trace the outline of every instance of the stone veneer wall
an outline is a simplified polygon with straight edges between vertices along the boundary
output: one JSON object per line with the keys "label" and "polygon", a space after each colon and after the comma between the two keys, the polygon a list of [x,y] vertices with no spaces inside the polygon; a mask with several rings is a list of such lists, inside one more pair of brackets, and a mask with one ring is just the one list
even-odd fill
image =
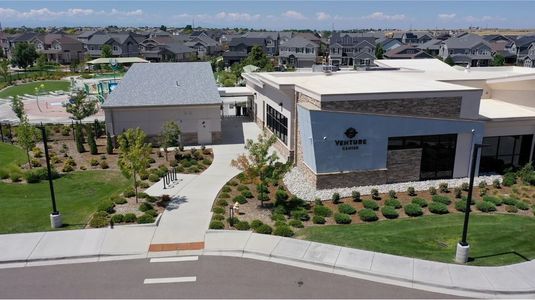
{"label": "stone veneer wall", "polygon": [[298,97],[298,103],[309,103],[317,107],[317,108],[321,108],[321,104],[320,101],[319,101],[301,93],[300,93]]}
{"label": "stone veneer wall", "polygon": [[196,145],[198,141],[197,133],[196,132],[190,133],[184,132],[182,133],[181,134],[181,141],[183,145]]}
{"label": "stone veneer wall", "polygon": [[412,181],[420,181],[420,171],[422,152],[422,148],[416,149],[409,149],[389,150],[387,154],[387,183],[392,183]]}
{"label": "stone veneer wall", "polygon": [[418,116],[423,117],[446,118],[460,118],[462,97],[435,97],[433,98],[396,99],[392,100],[388,99],[340,101],[335,101],[321,102],[321,109],[325,110],[349,112],[372,113],[391,115]]}
{"label": "stone veneer wall", "polygon": [[215,131],[213,132],[212,133],[212,144],[218,144],[222,143],[223,138],[222,137],[222,132],[220,131]]}

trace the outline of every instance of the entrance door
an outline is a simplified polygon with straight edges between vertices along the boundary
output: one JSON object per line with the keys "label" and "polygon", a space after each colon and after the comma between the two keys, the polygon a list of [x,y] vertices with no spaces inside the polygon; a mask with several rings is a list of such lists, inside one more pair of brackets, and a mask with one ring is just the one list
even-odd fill
{"label": "entrance door", "polygon": [[203,145],[211,144],[212,142],[212,138],[208,120],[199,120],[197,133],[198,143],[198,144]]}

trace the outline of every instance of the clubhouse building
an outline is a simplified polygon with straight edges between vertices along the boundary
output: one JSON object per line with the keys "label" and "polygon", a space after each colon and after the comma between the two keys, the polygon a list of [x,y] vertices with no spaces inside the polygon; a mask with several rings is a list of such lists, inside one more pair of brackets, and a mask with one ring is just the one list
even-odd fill
{"label": "clubhouse building", "polygon": [[535,109],[535,70],[517,67],[453,68],[435,59],[416,60],[377,60],[379,67],[364,71],[257,73],[245,73],[246,86],[253,91],[252,112],[255,123],[278,137],[276,148],[292,161],[306,179],[318,189],[437,179],[468,177],[472,149],[475,143],[489,144],[482,151],[478,166],[479,174],[501,172],[510,167],[519,167],[534,159]]}

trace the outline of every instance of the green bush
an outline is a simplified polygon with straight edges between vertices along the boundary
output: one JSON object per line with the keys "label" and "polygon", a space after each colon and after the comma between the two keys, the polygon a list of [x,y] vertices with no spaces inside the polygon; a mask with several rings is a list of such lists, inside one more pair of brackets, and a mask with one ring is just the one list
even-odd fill
{"label": "green bush", "polygon": [[454,190],[454,194],[455,198],[459,199],[462,198],[462,189],[458,187],[455,187]]}
{"label": "green bush", "polygon": [[289,196],[287,192],[283,190],[277,190],[275,195],[276,201],[275,200],[275,205],[281,205],[285,203],[288,200]]}
{"label": "green bush", "polygon": [[396,192],[393,190],[389,190],[388,194],[391,199],[393,199],[397,198]]}
{"label": "green bush", "polygon": [[516,206],[517,202],[519,202],[519,200],[511,197],[507,197],[503,199],[503,203],[507,205]]}
{"label": "green bush", "polygon": [[515,184],[516,184],[516,175],[513,173],[506,173],[503,177],[502,185],[509,187]]}
{"label": "green bush", "polygon": [[270,234],[272,233],[272,229],[269,225],[265,224],[263,224],[255,228],[255,232],[261,234]]}
{"label": "green bush", "polygon": [[152,209],[145,211],[145,214],[149,215],[153,217],[157,217],[158,216],[158,212],[156,210]]}
{"label": "green bush", "polygon": [[225,216],[221,214],[215,214],[212,216],[212,220],[219,221],[223,221],[225,218]]}
{"label": "green bush", "polygon": [[249,190],[249,187],[248,187],[244,185],[239,185],[237,188],[237,190],[241,192],[241,191],[248,190]]}
{"label": "green bush", "polygon": [[496,206],[501,206],[502,204],[502,200],[500,198],[491,196],[483,196],[482,199],[484,201],[493,203]]}
{"label": "green bush", "polygon": [[122,223],[124,220],[124,215],[120,214],[114,214],[111,218],[111,220],[115,223]]}
{"label": "green bush", "polygon": [[218,229],[216,230],[224,229],[225,227],[224,223],[220,221],[211,221],[209,225],[209,229]]}
{"label": "green bush", "polygon": [[219,199],[218,201],[217,199],[216,205],[226,207],[224,206],[228,206],[228,204],[227,200],[223,199]]}
{"label": "green bush", "polygon": [[352,191],[352,196],[351,196],[353,201],[356,202],[361,202],[362,200],[361,201],[361,196],[360,192],[356,191]]}
{"label": "green bush", "polygon": [[252,221],[251,222],[250,227],[254,230],[255,230],[259,227],[264,224],[263,222],[257,219],[256,219]]}
{"label": "green bush", "polygon": [[356,213],[356,209],[351,206],[352,205],[347,204],[343,203],[345,204],[341,204],[338,208],[339,212],[345,214],[351,215]]}
{"label": "green bush", "polygon": [[155,219],[152,215],[148,214],[144,214],[138,218],[137,219],[137,223],[140,224],[145,224],[152,223],[156,220]]}
{"label": "green bush", "polygon": [[93,216],[90,222],[90,227],[95,228],[100,228],[107,227],[109,224],[109,220],[108,222],[107,218],[98,216]]}
{"label": "green bush", "polygon": [[518,209],[523,210],[527,210],[529,209],[529,205],[525,202],[521,201],[517,201],[515,205]]}
{"label": "green bush", "polygon": [[337,224],[350,224],[352,221],[351,217],[347,214],[340,213],[336,213],[334,216],[334,219]]}
{"label": "green bush", "polygon": [[464,181],[461,185],[461,189],[464,191],[468,191],[469,189],[469,183],[465,182]]}
{"label": "green bush", "polygon": [[286,217],[282,214],[278,213],[272,213],[271,218],[271,220],[276,221],[286,221]]}
{"label": "green bush", "polygon": [[136,222],[137,218],[137,216],[133,213],[128,213],[124,215],[124,222],[127,223],[131,223]]}
{"label": "green bush", "polygon": [[39,174],[37,174],[34,170],[30,170],[24,173],[24,177],[27,182],[27,183],[31,184],[32,183],[37,183],[41,181]]}
{"label": "green bush", "polygon": [[293,230],[288,226],[277,226],[273,232],[274,235],[285,237],[292,237],[294,234]]}
{"label": "green bush", "polygon": [[103,160],[102,161],[101,160],[99,164],[102,170],[103,169],[108,169],[109,167],[108,163],[106,162],[108,161]]}
{"label": "green bush", "polygon": [[150,203],[144,202],[142,203],[141,203],[139,207],[139,211],[144,212],[148,211],[149,210],[153,209],[153,207]]}
{"label": "green bush", "polygon": [[226,193],[231,192],[232,189],[228,186],[224,186],[221,191]]}
{"label": "green bush", "polygon": [[408,187],[407,192],[409,196],[416,196],[416,192],[414,187],[410,186],[412,187]]}
{"label": "green bush", "polygon": [[432,201],[435,202],[441,203],[447,205],[451,204],[452,200],[449,197],[441,195],[436,195],[432,196]]}
{"label": "green bush", "polygon": [[246,221],[240,221],[233,226],[238,230],[245,231],[245,230],[249,230],[250,228],[250,226],[248,222]]}
{"label": "green bush", "polygon": [[241,194],[243,197],[248,198],[252,198],[254,197],[251,191],[247,190],[243,191],[242,190]]}
{"label": "green bush", "polygon": [[447,205],[443,203],[439,202],[431,202],[429,205],[429,210],[431,213],[438,214],[445,214],[449,213],[449,211]]}
{"label": "green bush", "polygon": [[219,197],[220,198],[224,199],[228,199],[230,198],[230,194],[224,192],[220,194]]}
{"label": "green bush", "polygon": [[380,200],[382,198],[380,198],[378,189],[374,189],[376,188],[372,189],[371,188],[370,193],[372,197],[372,199],[376,200]]}
{"label": "green bush", "polygon": [[304,227],[303,223],[299,220],[291,220],[287,223],[292,227],[298,228],[302,228]]}
{"label": "green bush", "polygon": [[[469,204],[474,205],[475,203],[475,199],[473,196],[471,199],[471,203]],[[465,201],[469,200],[468,199],[468,197],[466,196],[462,196],[461,199]]]}
{"label": "green bush", "polygon": [[480,189],[487,188],[487,182],[483,180],[483,181],[480,182],[478,186],[479,186]]}
{"label": "green bush", "polygon": [[496,207],[494,204],[494,203],[486,201],[479,201],[476,203],[476,207],[479,211],[484,212],[491,212],[496,211]]}
{"label": "green bush", "polygon": [[455,208],[457,211],[464,212],[466,211],[466,200],[460,200],[455,202]]}
{"label": "green bush", "polygon": [[506,207],[506,211],[510,213],[516,213],[518,212],[518,208],[516,206],[508,205]]}
{"label": "green bush", "polygon": [[361,220],[366,222],[370,222],[378,220],[378,218],[375,212],[375,211],[366,208],[362,210],[358,213]]}
{"label": "green bush", "polygon": [[229,217],[228,219],[227,217],[227,223],[228,221],[229,225],[232,224],[232,226],[233,226],[239,222],[240,220],[236,217]]}
{"label": "green bush", "polygon": [[215,207],[211,210],[216,214],[223,214],[225,213],[225,209],[221,207],[217,206],[218,207]]}
{"label": "green bush", "polygon": [[430,187],[429,189],[429,193],[432,195],[436,195],[437,193],[437,189],[434,187]]}
{"label": "green bush", "polygon": [[402,206],[400,201],[396,199],[390,198],[392,199],[388,199],[385,201],[385,205],[388,206],[394,207],[396,209],[401,208]]}
{"label": "green bush", "polygon": [[292,218],[297,220],[306,221],[310,220],[310,217],[308,213],[305,209],[301,208],[297,209],[295,209],[290,212],[290,214]]}
{"label": "green bush", "polygon": [[501,183],[500,179],[495,179],[492,184],[494,188],[499,189],[501,189]]}
{"label": "green bush", "polygon": [[244,204],[248,202],[246,198],[242,195],[239,195],[233,198],[233,200],[234,203],[237,202],[240,204]]}
{"label": "green bush", "polygon": [[237,186],[239,185],[238,181],[234,180],[232,180],[227,183],[231,186]]}
{"label": "green bush", "polygon": [[127,200],[123,197],[119,196],[115,195],[117,196],[113,196],[109,199],[112,201],[116,204],[123,204],[127,203]]}
{"label": "green bush", "polygon": [[421,206],[418,204],[413,203],[405,205],[404,210],[406,215],[413,217],[421,216],[423,213]]}
{"label": "green bush", "polygon": [[420,207],[427,207],[428,204],[426,200],[422,198],[418,197],[416,197],[411,200],[411,203],[416,204]]}
{"label": "green bush", "polygon": [[375,202],[370,200],[363,200],[363,205],[366,209],[377,210],[379,209],[379,205]]}
{"label": "green bush", "polygon": [[66,173],[74,171],[74,170],[73,166],[72,166],[68,164],[64,164],[63,169],[62,167],[62,172]]}
{"label": "green bush", "polygon": [[114,208],[115,204],[113,202],[109,201],[104,201],[97,207],[97,211],[104,211],[110,214],[114,212]]}
{"label": "green bush", "polygon": [[325,206],[320,206],[316,205],[313,210],[314,214],[318,216],[326,217],[330,217],[332,214],[332,210]]}
{"label": "green bush", "polygon": [[204,159],[203,158],[202,163],[207,166],[211,165],[212,161],[209,159]]}
{"label": "green bush", "polygon": [[151,173],[150,175],[149,173],[148,180],[151,182],[157,182],[161,179],[160,178],[157,174]]}
{"label": "green bush", "polygon": [[393,219],[398,218],[399,214],[395,208],[391,206],[384,206],[381,208],[381,212],[385,218],[389,219]]}
{"label": "green bush", "polygon": [[314,215],[312,219],[312,222],[315,224],[325,224],[326,221],[324,217],[319,215]]}
{"label": "green bush", "polygon": [[340,194],[338,193],[333,193],[332,198],[331,198],[333,203],[336,204],[338,204],[340,201]]}
{"label": "green bush", "polygon": [[448,184],[445,182],[443,182],[439,184],[439,191],[442,193],[447,193],[449,192],[448,188]]}

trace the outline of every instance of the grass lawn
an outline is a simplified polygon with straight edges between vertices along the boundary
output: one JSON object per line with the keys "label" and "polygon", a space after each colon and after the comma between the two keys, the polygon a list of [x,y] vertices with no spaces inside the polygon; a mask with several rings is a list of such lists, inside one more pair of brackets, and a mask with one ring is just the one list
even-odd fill
{"label": "grass lawn", "polygon": [[[65,228],[70,229],[83,228],[89,220],[90,215],[95,212],[98,205],[115,193],[117,194],[125,189],[129,183],[119,172],[106,170],[97,170],[93,171],[80,171],[71,173],[53,181],[54,185],[57,206],[62,215]],[[24,184],[0,183],[0,233],[15,233],[51,230],[50,226],[49,215],[52,210],[48,182],[44,181],[36,184]]]}
{"label": "grass lawn", "polygon": [[[451,263],[454,259],[457,243],[460,239],[462,231],[463,214],[452,214],[439,216],[426,216],[417,218],[393,220],[362,224],[318,226],[310,227],[298,232],[299,237],[308,240],[398,255]],[[468,235],[468,241],[471,245],[470,256],[472,260],[469,264],[491,266],[518,263],[535,258],[535,218],[509,215],[495,214],[491,215],[471,214]]]}
{"label": "grass lawn", "polygon": [[0,98],[6,99],[10,96],[29,94],[34,95],[35,93],[35,87],[39,86],[42,84],[44,84],[43,92],[50,91],[54,91],[59,90],[68,91],[70,87],[70,82],[61,80],[55,80],[51,81],[39,81],[28,83],[22,84],[15,86],[9,87],[4,90],[0,92]]}
{"label": "grass lawn", "polygon": [[18,163],[16,164],[24,163],[27,161],[26,157],[26,153],[22,149],[18,147],[13,145],[0,142],[0,168],[12,163]]}

